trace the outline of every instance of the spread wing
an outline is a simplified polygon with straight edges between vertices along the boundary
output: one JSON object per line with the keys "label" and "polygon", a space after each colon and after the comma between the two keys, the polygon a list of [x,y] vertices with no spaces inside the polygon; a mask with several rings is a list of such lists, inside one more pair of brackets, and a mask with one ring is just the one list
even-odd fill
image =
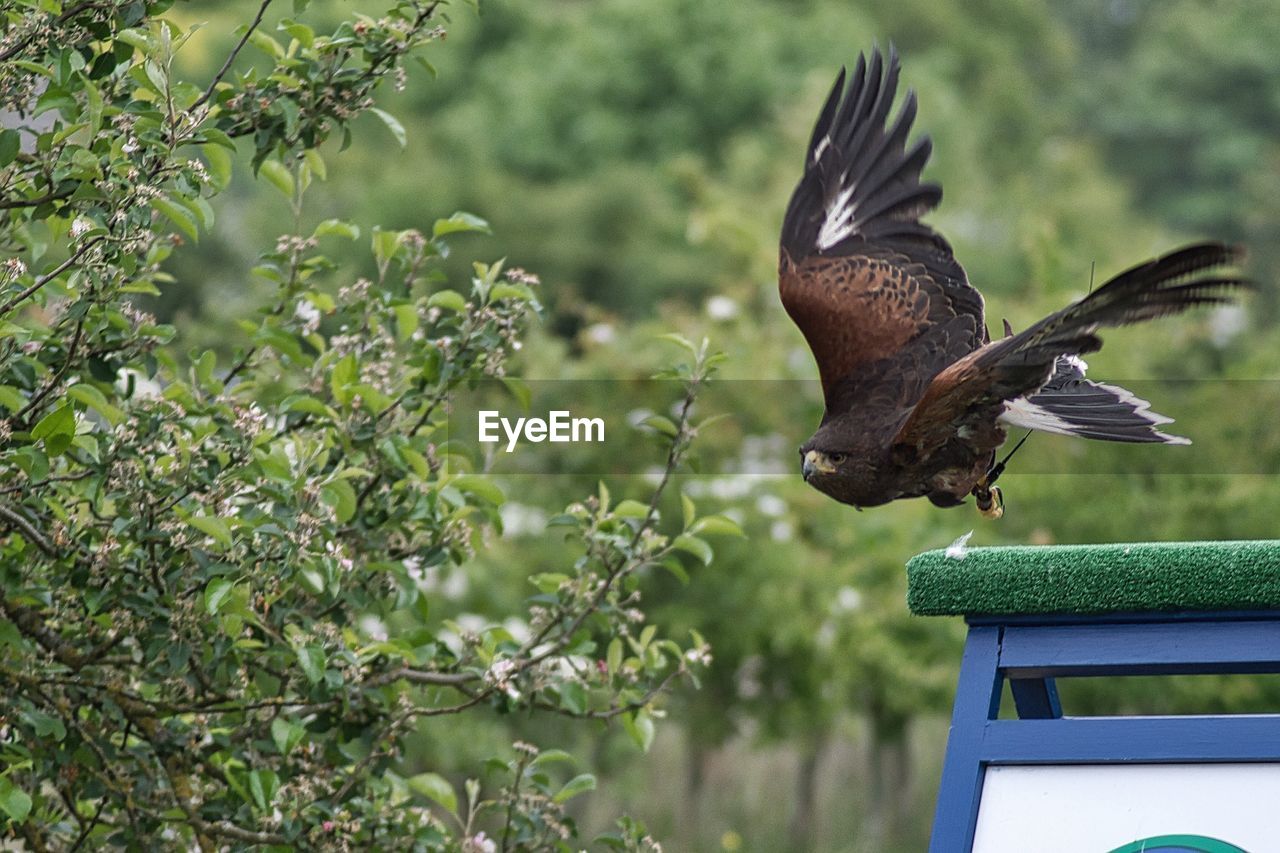
{"label": "spread wing", "polygon": [[925,336],[926,331],[945,324],[949,332],[930,369],[934,372],[986,342],[982,296],[968,282],[947,241],[918,219],[941,201],[941,187],[919,179],[932,147],[927,136],[906,146],[917,105],[910,91],[892,124],[888,120],[899,77],[899,59],[891,46],[887,60],[874,48],[868,61],[860,55],[852,75],[841,72],[822,109],[807,150],[804,173],[791,198],[782,227],[779,275],[782,304],[804,334],[818,364],[829,414],[848,397],[839,393],[841,384],[856,380],[860,371],[919,341],[938,341],[938,335]]}
{"label": "spread wing", "polygon": [[1022,332],[986,345],[940,371],[933,379],[893,442],[924,455],[945,444],[966,424],[989,423],[1002,414],[1007,402],[1037,391],[1050,380],[1061,356],[1076,356],[1097,350],[1102,345],[1096,333],[1100,328],[1126,325],[1178,313],[1198,305],[1230,303],[1232,289],[1250,287],[1250,282],[1222,268],[1238,266],[1243,258],[1240,249],[1220,243],[1193,244],[1136,266],[1120,274],[1084,298],[1047,317]]}

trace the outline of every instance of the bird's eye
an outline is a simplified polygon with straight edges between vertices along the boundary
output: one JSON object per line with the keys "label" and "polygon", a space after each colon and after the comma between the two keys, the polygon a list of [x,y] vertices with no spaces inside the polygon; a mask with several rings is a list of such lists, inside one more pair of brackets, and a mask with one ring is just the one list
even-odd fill
{"label": "bird's eye", "polygon": [[841,465],[846,461],[847,455],[843,453],[833,453],[827,455],[830,462],[836,465]]}

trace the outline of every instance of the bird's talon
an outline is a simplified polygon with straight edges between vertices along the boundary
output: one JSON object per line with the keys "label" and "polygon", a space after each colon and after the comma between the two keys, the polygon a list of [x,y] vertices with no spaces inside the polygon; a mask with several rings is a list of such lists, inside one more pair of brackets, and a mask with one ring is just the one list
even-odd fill
{"label": "bird's talon", "polygon": [[1004,507],[1002,492],[996,485],[988,487],[981,487],[974,492],[978,510],[983,517],[992,520],[1000,519],[1003,515]]}

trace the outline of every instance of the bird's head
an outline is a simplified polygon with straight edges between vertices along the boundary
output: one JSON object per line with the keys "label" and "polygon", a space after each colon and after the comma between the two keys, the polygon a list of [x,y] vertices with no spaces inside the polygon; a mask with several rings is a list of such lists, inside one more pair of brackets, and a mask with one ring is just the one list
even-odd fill
{"label": "bird's head", "polygon": [[887,492],[883,474],[874,456],[858,446],[856,437],[851,441],[847,431],[838,424],[824,424],[800,449],[801,472],[808,485],[839,501],[859,508],[881,505],[897,494]]}
{"label": "bird's head", "polygon": [[862,455],[817,444],[811,441],[800,449],[801,461],[801,472],[807,484],[835,499],[859,508],[883,503],[884,499],[873,493],[875,480]]}
{"label": "bird's head", "polygon": [[843,466],[847,463],[848,457],[846,453],[835,451],[826,451],[807,446],[801,449],[801,471],[806,482],[817,485],[816,481],[827,477],[839,475]]}

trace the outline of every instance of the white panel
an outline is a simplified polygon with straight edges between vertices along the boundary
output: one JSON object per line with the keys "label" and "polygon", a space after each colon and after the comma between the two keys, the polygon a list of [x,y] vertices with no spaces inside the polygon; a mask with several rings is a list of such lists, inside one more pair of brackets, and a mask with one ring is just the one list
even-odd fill
{"label": "white panel", "polygon": [[972,853],[1106,853],[1141,839],[1174,834],[1199,835],[1225,842],[1252,853],[1280,853],[1280,764],[1143,764],[1125,765],[991,766],[986,773]]}

